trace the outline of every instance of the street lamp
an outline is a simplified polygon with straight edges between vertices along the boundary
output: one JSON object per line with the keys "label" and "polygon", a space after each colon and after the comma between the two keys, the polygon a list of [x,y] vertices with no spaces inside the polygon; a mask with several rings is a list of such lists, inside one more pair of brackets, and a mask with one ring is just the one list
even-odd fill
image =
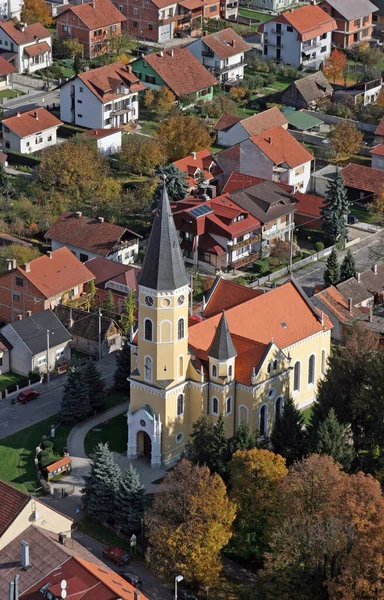
{"label": "street lamp", "polygon": [[179,583],[183,580],[183,576],[181,575],[177,575],[175,578],[175,594],[174,599],[177,600],[178,600],[177,587],[178,583]]}

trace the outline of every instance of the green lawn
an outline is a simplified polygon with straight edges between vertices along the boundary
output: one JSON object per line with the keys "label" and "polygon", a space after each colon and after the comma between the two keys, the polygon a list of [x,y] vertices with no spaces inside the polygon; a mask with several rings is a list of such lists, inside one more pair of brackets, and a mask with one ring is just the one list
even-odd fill
{"label": "green lawn", "polygon": [[373,214],[364,206],[360,204],[356,203],[350,203],[350,212],[358,217],[359,221],[366,223],[378,224],[378,221],[374,214]]}
{"label": "green lawn", "polygon": [[10,372],[0,376],[0,391],[4,391],[9,385],[14,384],[18,384],[20,380],[25,380],[26,378],[20,375]]}
{"label": "green lawn", "polygon": [[84,443],[85,451],[88,456],[92,454],[95,447],[99,442],[105,443],[108,442],[111,451],[119,453],[125,452],[127,448],[127,437],[128,433],[127,428],[127,419],[125,411],[124,413],[96,426],[95,428],[89,431],[85,438]]}
{"label": "green lawn", "polygon": [[139,123],[141,127],[141,133],[148,135],[153,136],[155,135],[159,126],[159,123],[154,121],[149,120],[145,120],[139,119]]}
{"label": "green lawn", "polygon": [[244,17],[257,19],[261,21],[261,22],[265,22],[271,20],[274,16],[263,12],[259,12],[251,9],[248,9],[240,8],[238,12],[239,12],[239,15]]}
{"label": "green lawn", "polygon": [[0,99],[8,98],[9,99],[15,98],[18,96],[24,95],[24,92],[17,90],[6,89],[0,91]]}
{"label": "green lawn", "polygon": [[275,91],[284,91],[294,80],[294,79],[280,75],[276,75],[276,81],[272,84],[267,87],[277,90]]}

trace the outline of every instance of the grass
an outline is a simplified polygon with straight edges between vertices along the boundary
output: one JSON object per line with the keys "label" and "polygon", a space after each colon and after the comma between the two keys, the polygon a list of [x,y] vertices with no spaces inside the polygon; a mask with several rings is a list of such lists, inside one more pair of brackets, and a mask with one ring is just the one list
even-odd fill
{"label": "grass", "polygon": [[314,407],[310,406],[309,407],[303,410],[302,413],[302,414],[304,418],[304,424],[309,426],[310,422],[313,408]]}
{"label": "grass", "polygon": [[72,427],[71,425],[60,425],[55,432],[54,444],[56,452],[61,455],[64,455],[64,450],[67,446],[67,440]]}
{"label": "grass", "polygon": [[235,113],[238,116],[245,117],[252,116],[256,113],[255,109],[254,109],[243,107],[237,104],[236,106]]}
{"label": "grass", "polygon": [[213,144],[210,148],[211,153],[214,155],[223,150],[225,148],[220,146],[214,145]]}
{"label": "grass", "polygon": [[160,124],[157,122],[149,120],[145,120],[139,119],[139,123],[141,127],[141,133],[151,136],[155,135]]}
{"label": "grass", "polygon": [[24,92],[17,90],[6,89],[0,91],[0,99],[4,99],[5,98],[10,99],[15,98],[19,96],[24,95]]}
{"label": "grass", "polygon": [[10,372],[0,376],[0,391],[4,391],[7,387],[13,384],[18,384],[20,380],[24,380],[27,378],[26,377]]}
{"label": "grass", "polygon": [[239,15],[248,18],[258,19],[259,21],[264,22],[271,20],[274,16],[266,13],[260,12],[250,9],[248,9],[240,8],[238,12],[239,12]]}
{"label": "grass", "polygon": [[294,79],[280,75],[276,75],[276,81],[272,84],[267,87],[270,88],[277,90],[275,91],[284,91],[294,80]]}
{"label": "grass", "polygon": [[84,443],[85,452],[89,456],[92,454],[95,447],[99,442],[105,443],[109,443],[110,450],[114,452],[121,453],[125,452],[127,447],[127,438],[128,434],[127,425],[127,418],[125,413],[124,413],[98,425],[93,429],[89,431],[85,438]]}
{"label": "grass", "polygon": [[378,222],[376,216],[367,209],[366,206],[356,203],[351,203],[350,208],[350,212],[358,217],[359,221],[366,223],[377,224]]}

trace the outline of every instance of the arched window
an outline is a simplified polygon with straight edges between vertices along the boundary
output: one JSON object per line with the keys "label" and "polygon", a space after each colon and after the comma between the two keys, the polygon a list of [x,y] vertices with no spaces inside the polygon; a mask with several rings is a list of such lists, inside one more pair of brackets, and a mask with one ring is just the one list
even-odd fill
{"label": "arched window", "polygon": [[150,381],[152,381],[152,360],[149,356],[145,357],[144,366],[144,376],[145,380]]}
{"label": "arched window", "polygon": [[308,383],[309,385],[314,384],[315,380],[315,355],[313,354],[309,357],[308,368]]}
{"label": "arched window", "polygon": [[267,408],[264,404],[260,409],[259,422],[259,427],[260,435],[262,436],[266,436],[267,434]]}
{"label": "arched window", "polygon": [[297,361],[294,366],[294,385],[293,387],[294,391],[298,392],[300,391],[301,379],[301,365],[300,361]]}
{"label": "arched window", "polygon": [[270,374],[271,372],[271,362],[269,362],[267,368],[267,373]]}
{"label": "arched window", "polygon": [[184,338],[185,333],[184,322],[184,318],[180,318],[178,321],[178,340],[180,340]]}
{"label": "arched window", "polygon": [[180,394],[177,398],[177,416],[179,416],[183,415],[184,411],[184,398],[183,394]]}
{"label": "arched window", "polygon": [[217,367],[216,365],[212,365],[212,377],[215,377],[216,379],[217,375]]}
{"label": "arched window", "polygon": [[164,343],[168,343],[172,341],[172,326],[170,322],[168,321],[161,321],[160,326],[160,342]]}
{"label": "arched window", "polygon": [[145,319],[144,324],[144,334],[145,340],[152,341],[153,339],[153,325],[151,320],[149,319]]}
{"label": "arched window", "polygon": [[178,375],[180,378],[184,376],[184,365],[183,356],[180,356],[178,360]]}
{"label": "arched window", "polygon": [[278,361],[276,358],[273,363],[273,370],[275,370],[275,372],[278,368]]}
{"label": "arched window", "polygon": [[232,376],[233,369],[231,364],[230,366],[229,364],[228,371],[228,377],[231,378]]}
{"label": "arched window", "polygon": [[226,401],[226,413],[227,415],[231,414],[232,410],[232,401],[231,397],[228,397]]}
{"label": "arched window", "polygon": [[321,366],[321,370],[322,374],[324,374],[326,370],[326,366],[327,362],[326,357],[326,350],[323,349],[322,351]]}
{"label": "arched window", "polygon": [[248,423],[249,417],[249,411],[247,406],[243,405],[239,405],[238,408],[238,424],[240,424],[244,422]]}
{"label": "arched window", "polygon": [[214,397],[212,399],[212,414],[213,414],[217,415],[219,412],[219,403],[218,398]]}
{"label": "arched window", "polygon": [[282,397],[278,397],[276,400],[275,405],[275,421],[276,421],[281,417],[282,413],[283,403],[283,399]]}

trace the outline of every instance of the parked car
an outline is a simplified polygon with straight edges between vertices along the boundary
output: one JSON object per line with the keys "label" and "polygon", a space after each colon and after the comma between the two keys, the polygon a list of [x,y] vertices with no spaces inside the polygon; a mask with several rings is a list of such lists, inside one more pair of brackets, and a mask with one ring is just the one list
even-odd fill
{"label": "parked car", "polygon": [[34,389],[30,389],[20,393],[17,397],[17,401],[23,404],[25,404],[39,397],[40,393]]}
{"label": "parked car", "polygon": [[103,550],[103,556],[104,556],[117,564],[121,566],[127,565],[130,561],[130,557],[128,553],[124,550],[116,547],[108,547]]}
{"label": "parked car", "polygon": [[178,600],[198,600],[196,596],[191,592],[185,588],[180,587],[177,591]]}
{"label": "parked car", "polygon": [[139,590],[143,589],[142,588],[143,582],[141,578],[133,573],[128,571],[123,571],[125,572],[121,573],[122,577],[127,581],[134,587]]}
{"label": "parked car", "polygon": [[355,224],[359,222],[359,220],[357,216],[351,213],[349,213],[348,216],[348,224]]}

